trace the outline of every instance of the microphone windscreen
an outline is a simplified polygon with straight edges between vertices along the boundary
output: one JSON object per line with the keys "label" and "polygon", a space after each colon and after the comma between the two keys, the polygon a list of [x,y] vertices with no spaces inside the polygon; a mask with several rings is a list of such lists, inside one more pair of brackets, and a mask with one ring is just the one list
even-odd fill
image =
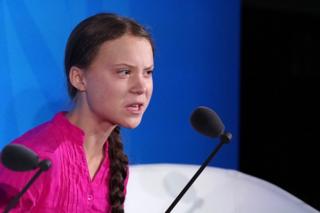
{"label": "microphone windscreen", "polygon": [[32,170],[38,167],[39,163],[39,157],[30,149],[20,144],[10,144],[6,146],[2,149],[1,156],[1,161],[4,166],[11,170],[18,171],[27,171]]}
{"label": "microphone windscreen", "polygon": [[219,117],[216,112],[209,108],[207,107],[201,106],[196,109],[193,112],[190,119],[193,127],[195,129],[202,134],[214,138],[214,137],[218,137],[222,134],[223,134],[225,129],[224,125]]}

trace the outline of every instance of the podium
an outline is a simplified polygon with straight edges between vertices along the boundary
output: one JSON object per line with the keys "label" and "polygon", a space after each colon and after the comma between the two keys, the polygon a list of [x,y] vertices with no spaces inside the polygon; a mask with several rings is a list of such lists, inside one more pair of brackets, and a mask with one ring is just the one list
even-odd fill
{"label": "podium", "polygon": [[[212,167],[207,167],[171,212],[173,213],[273,213],[320,213],[318,211],[291,194],[271,183],[235,170]],[[129,179],[125,204],[125,212],[128,213],[164,213],[169,206],[198,169],[199,165],[171,164],[148,164],[144,165],[131,165],[129,172]]]}

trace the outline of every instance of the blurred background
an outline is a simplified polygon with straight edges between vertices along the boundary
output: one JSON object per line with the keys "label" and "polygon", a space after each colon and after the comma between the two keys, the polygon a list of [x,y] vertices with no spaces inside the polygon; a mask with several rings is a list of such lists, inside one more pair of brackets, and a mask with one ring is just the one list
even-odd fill
{"label": "blurred background", "polygon": [[46,2],[38,0],[0,0],[0,71],[1,75],[0,94],[2,100],[0,106],[0,148],[31,128],[52,118],[56,112],[70,109],[71,103],[67,95],[63,66],[64,48],[69,34],[76,24],[88,16],[101,12],[113,12],[136,19],[151,31],[156,45],[153,99],[141,125],[134,130],[122,129],[125,148],[131,164],[168,163],[201,164],[218,142],[205,137],[192,130],[189,120],[192,111],[198,106],[208,106],[215,110],[220,116],[226,127],[233,135],[233,141],[222,148],[210,166],[239,170],[274,183],[316,208],[320,208],[320,188],[318,170],[320,160],[316,135],[317,123],[319,116],[317,98],[320,77],[318,61],[320,5],[317,1],[243,0],[187,0],[182,2],[177,0],[153,1],[142,0],[138,1],[125,0],[121,1],[82,0],[78,1],[60,0]]}

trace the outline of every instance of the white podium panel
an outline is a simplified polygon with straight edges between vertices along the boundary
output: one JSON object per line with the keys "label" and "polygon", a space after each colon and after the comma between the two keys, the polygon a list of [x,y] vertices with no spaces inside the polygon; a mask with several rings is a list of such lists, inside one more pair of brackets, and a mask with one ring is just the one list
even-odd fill
{"label": "white podium panel", "polygon": [[[320,213],[318,211],[292,195],[275,185],[261,179],[233,170],[211,167],[207,167],[201,174],[195,182],[172,211],[172,213]],[[171,164],[148,164],[130,166],[130,173],[127,191],[127,196],[125,204],[125,213],[164,213],[176,197],[198,169],[201,166],[195,165]]]}

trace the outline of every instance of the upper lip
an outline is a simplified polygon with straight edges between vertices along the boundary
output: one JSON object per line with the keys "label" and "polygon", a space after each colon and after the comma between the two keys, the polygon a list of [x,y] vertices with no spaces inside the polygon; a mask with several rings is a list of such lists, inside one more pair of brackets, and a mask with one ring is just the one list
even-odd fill
{"label": "upper lip", "polygon": [[126,105],[128,107],[133,105],[137,105],[141,106],[139,107],[144,106],[144,102],[137,101],[135,102],[130,102],[130,103]]}

